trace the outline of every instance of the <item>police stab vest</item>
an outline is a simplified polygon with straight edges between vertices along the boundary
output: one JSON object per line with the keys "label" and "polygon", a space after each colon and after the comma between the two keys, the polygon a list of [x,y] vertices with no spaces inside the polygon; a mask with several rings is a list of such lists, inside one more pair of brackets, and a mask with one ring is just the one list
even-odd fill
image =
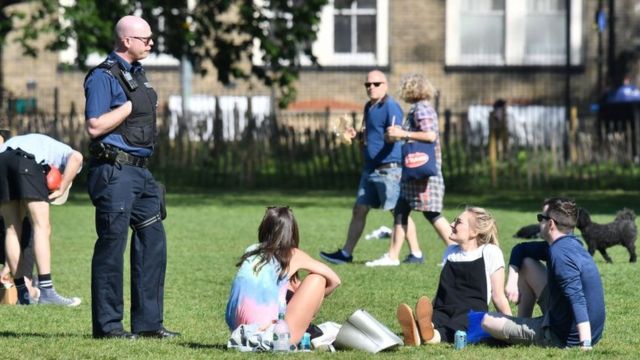
{"label": "police stab vest", "polygon": [[137,71],[133,74],[123,69],[118,61],[108,59],[91,70],[87,75],[86,80],[96,68],[102,68],[113,77],[116,78],[124,91],[128,100],[132,101],[132,113],[111,133],[121,134],[128,145],[135,147],[143,147],[148,148],[154,145],[156,138],[156,116],[157,94],[150,84],[145,75],[143,70]]}

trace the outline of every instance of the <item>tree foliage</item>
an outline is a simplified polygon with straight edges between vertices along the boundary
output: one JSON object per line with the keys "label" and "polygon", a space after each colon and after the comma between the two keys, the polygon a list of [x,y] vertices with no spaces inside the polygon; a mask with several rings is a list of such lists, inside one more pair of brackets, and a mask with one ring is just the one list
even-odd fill
{"label": "tree foliage", "polygon": [[[298,77],[301,64],[299,58],[302,53],[315,62],[311,47],[318,31],[320,10],[328,0],[195,0],[192,8],[188,7],[188,0],[156,0],[134,1],[75,0],[73,6],[61,6],[58,0],[34,0],[38,9],[30,14],[26,26],[22,28],[20,40],[26,53],[35,54],[33,42],[41,33],[51,33],[54,39],[49,45],[49,49],[56,50],[67,48],[71,38],[77,42],[77,64],[82,67],[88,55],[96,52],[105,53],[111,50],[113,43],[113,26],[120,17],[127,14],[140,15],[151,24],[155,42],[154,51],[169,54],[178,59],[188,58],[196,71],[205,74],[207,62],[216,68],[218,80],[227,85],[235,79],[247,79],[253,76],[279,92],[280,105],[285,105],[296,97],[294,82]],[[259,49],[259,64],[252,60],[257,45]]]}

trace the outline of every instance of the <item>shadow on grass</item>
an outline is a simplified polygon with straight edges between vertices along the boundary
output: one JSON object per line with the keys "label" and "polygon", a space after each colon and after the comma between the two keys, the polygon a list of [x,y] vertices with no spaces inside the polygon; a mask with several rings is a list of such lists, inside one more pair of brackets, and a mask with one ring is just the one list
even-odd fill
{"label": "shadow on grass", "polygon": [[227,348],[226,344],[205,344],[189,342],[187,343],[181,343],[178,345],[183,346],[191,349],[200,350],[227,350]]}
{"label": "shadow on grass", "polygon": [[26,337],[41,338],[85,338],[88,336],[84,334],[55,333],[46,333],[24,332],[0,331],[0,338],[22,338]]}
{"label": "shadow on grass", "polygon": [[[466,205],[475,205],[493,209],[500,209],[523,212],[537,212],[541,207],[543,200],[548,197],[561,196],[572,198],[581,206],[587,208],[592,214],[613,215],[619,210],[625,207],[631,208],[638,213],[640,208],[634,208],[640,196],[640,192],[615,190],[597,191],[592,190],[548,191],[536,190],[526,191],[498,190],[492,192],[479,188],[477,192],[447,192],[445,196],[445,209],[462,208]],[[353,204],[355,187],[353,189],[337,190],[270,190],[226,191],[222,189],[213,189],[209,190],[193,189],[187,193],[184,189],[174,192],[169,188],[167,203],[170,208],[209,206],[213,205],[233,207],[254,206],[288,205],[295,208],[322,207],[343,207],[348,214]],[[70,195],[70,206],[91,204],[87,194],[79,192]]]}

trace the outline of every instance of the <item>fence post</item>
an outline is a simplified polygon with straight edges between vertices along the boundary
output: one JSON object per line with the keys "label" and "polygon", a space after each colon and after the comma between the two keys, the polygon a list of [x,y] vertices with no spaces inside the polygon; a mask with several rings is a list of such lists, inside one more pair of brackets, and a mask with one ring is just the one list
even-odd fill
{"label": "fence post", "polygon": [[330,127],[330,125],[331,111],[329,106],[328,105],[325,109],[324,118],[325,116],[325,124],[324,129],[329,129]]}
{"label": "fence post", "polygon": [[577,144],[577,132],[579,125],[579,121],[577,111],[577,107],[574,105],[571,109],[570,124],[569,134],[570,150],[570,156],[571,164],[575,165],[578,159]]}
{"label": "fence post", "polygon": [[497,187],[497,142],[495,130],[490,124],[489,133],[489,158],[491,178],[491,184],[493,188]]}

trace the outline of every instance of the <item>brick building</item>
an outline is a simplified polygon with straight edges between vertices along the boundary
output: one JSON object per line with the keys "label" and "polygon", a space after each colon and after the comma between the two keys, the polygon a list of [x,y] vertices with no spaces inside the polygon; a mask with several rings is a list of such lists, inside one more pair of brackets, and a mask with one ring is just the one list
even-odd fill
{"label": "brick building", "polygon": [[[340,104],[340,111],[351,108],[359,109],[366,98],[362,85],[364,74],[372,68],[380,68],[389,74],[390,88],[394,93],[403,74],[417,72],[426,74],[441,92],[439,107],[462,111],[474,104],[491,104],[495,99],[502,98],[520,103],[563,104],[565,88],[565,22],[567,9],[565,0],[333,0],[323,9],[319,38],[313,48],[322,67],[305,67],[298,83],[298,104],[293,104],[297,110],[314,109]],[[84,100],[82,85],[84,73],[74,68],[61,64],[66,54],[42,51],[37,58],[24,57],[10,35],[3,51],[4,88],[16,98],[37,98],[39,110],[52,110],[55,88],[58,92],[60,112],[68,112],[72,103],[76,110],[82,112]],[[599,77],[606,75],[609,49],[608,29],[599,37],[594,20],[599,1],[571,0],[571,101],[585,109],[598,98]],[[636,47],[640,25],[640,5],[631,0],[608,0],[603,5],[615,4],[615,52],[632,46]],[[205,77],[194,75],[192,93],[211,95],[269,95],[270,91],[256,82],[237,82],[233,88],[225,87],[216,81],[215,70]],[[167,102],[170,95],[180,95],[179,68],[176,61],[157,60],[148,64],[150,79],[158,91],[160,102]]]}

